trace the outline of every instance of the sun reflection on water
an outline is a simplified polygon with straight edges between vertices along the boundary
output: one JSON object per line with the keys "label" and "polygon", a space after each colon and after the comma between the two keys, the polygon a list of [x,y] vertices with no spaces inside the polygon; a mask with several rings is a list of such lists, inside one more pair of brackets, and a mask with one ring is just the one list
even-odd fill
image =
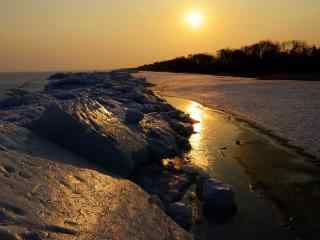
{"label": "sun reflection on water", "polygon": [[207,168],[208,166],[208,160],[206,155],[203,151],[203,133],[204,127],[205,111],[200,104],[199,104],[195,102],[191,102],[186,109],[186,111],[190,116],[190,117],[198,122],[198,123],[194,124],[194,131],[195,133],[191,136],[190,140],[191,146],[192,144],[192,149],[190,153],[190,158],[192,163],[202,168]]}
{"label": "sun reflection on water", "polygon": [[193,102],[188,106],[187,111],[188,115],[189,114],[191,118],[197,121],[199,123],[194,124],[194,130],[196,134],[194,135],[201,135],[202,129],[203,129],[203,125],[204,113],[202,108],[200,104]]}
{"label": "sun reflection on water", "polygon": [[187,113],[191,116],[191,118],[197,121],[201,122],[202,119],[203,121],[203,111],[200,104],[199,104],[195,102],[191,102],[187,109]]}

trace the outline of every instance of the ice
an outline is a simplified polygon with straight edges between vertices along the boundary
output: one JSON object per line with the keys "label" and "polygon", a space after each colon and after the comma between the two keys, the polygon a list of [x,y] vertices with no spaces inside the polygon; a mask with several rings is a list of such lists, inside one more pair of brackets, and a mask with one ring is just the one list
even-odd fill
{"label": "ice", "polygon": [[148,72],[139,73],[146,77],[152,83],[156,84],[155,90],[161,90],[161,94],[186,98],[197,101],[207,106],[224,110],[256,124],[270,131],[274,134],[288,140],[290,144],[303,148],[307,152],[320,158],[320,100],[319,96],[320,90],[320,81],[266,80],[260,80],[252,78],[246,78],[223,76],[215,76],[191,74],[160,73]]}

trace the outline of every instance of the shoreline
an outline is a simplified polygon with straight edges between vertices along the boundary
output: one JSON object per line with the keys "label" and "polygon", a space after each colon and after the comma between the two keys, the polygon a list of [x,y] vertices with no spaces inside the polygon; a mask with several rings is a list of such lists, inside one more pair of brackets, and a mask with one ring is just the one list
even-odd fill
{"label": "shoreline", "polygon": [[249,125],[249,127],[254,129],[259,132],[269,137],[273,140],[277,142],[277,144],[281,145],[305,157],[310,158],[320,163],[320,157],[308,152],[302,147],[298,146],[299,145],[289,144],[290,140],[287,139],[278,135],[272,131],[253,121],[240,116],[236,113],[228,111],[222,108],[217,108],[216,106],[212,106],[203,102],[198,99],[194,98],[186,98],[174,95],[166,94],[161,94],[161,90],[155,90],[155,93],[159,93],[159,96],[164,97],[170,97],[188,100],[190,100],[200,104],[208,110],[221,113],[231,117],[239,122],[242,122],[248,125]]}
{"label": "shoreline", "polygon": [[[39,92],[13,91],[7,100],[0,101],[0,114],[2,122],[0,126],[0,155],[13,158],[12,163],[16,165],[15,169],[5,164],[2,170],[0,161],[0,177],[3,170],[6,177],[21,171],[20,161],[16,156],[27,154],[29,165],[35,164],[51,164],[52,159],[36,148],[43,145],[45,150],[49,142],[64,150],[79,157],[100,169],[107,169],[102,173],[109,177],[116,185],[127,177],[145,190],[141,202],[148,198],[149,203],[160,209],[162,213],[157,213],[155,219],[166,222],[166,218],[160,218],[164,212],[186,230],[196,234],[199,221],[205,221],[203,209],[205,203],[216,204],[219,198],[224,199],[223,194],[229,196],[228,204],[223,200],[223,206],[227,208],[216,216],[217,208],[210,214],[217,222],[227,217],[230,222],[240,216],[235,214],[234,191],[239,202],[235,202],[242,208],[246,198],[242,199],[242,194],[247,195],[257,206],[249,208],[264,210],[268,216],[269,205],[259,208],[259,200],[254,200],[256,193],[265,193],[266,199],[281,208],[281,203],[294,188],[282,189],[284,182],[274,183],[274,177],[283,175],[294,176],[304,173],[312,178],[315,171],[310,172],[309,166],[293,161],[292,156],[303,157],[298,152],[288,148],[260,129],[228,112],[202,105],[200,110],[210,115],[218,115],[222,117],[220,125],[227,127],[218,134],[215,129],[216,125],[207,120],[205,128],[212,128],[212,132],[204,132],[202,137],[197,138],[193,124],[201,124],[201,120],[193,121],[184,109],[177,108],[179,102],[189,102],[177,96],[177,103],[166,101],[145,79],[133,78],[126,72],[114,72],[110,73],[91,73],[59,74],[48,83],[44,90]],[[193,164],[188,153],[198,155],[196,159],[222,157],[220,170],[215,167],[213,171],[199,171],[198,166]],[[61,187],[54,187],[52,180],[46,180],[44,189],[56,189],[60,191],[66,188],[77,194],[77,185],[73,186],[75,180],[66,179],[61,181]],[[201,138],[206,139],[205,150],[209,152],[206,157],[196,146],[203,144]],[[71,166],[77,167],[70,173],[80,170],[82,160],[72,160]],[[72,158],[68,157],[56,166],[58,171],[65,168],[65,164]],[[202,190],[204,186],[214,195],[213,202],[210,195],[204,195]],[[273,164],[281,164],[281,171],[272,172]],[[232,184],[237,190],[227,184],[233,175],[238,176]],[[269,219],[273,231],[282,231]],[[75,229],[62,225],[72,234],[78,234]],[[44,157],[43,163],[38,163],[36,159],[38,155]],[[58,201],[62,203],[72,200],[66,196]],[[225,134],[228,146],[218,145],[226,143],[220,137]],[[261,219],[255,214],[248,215],[249,219]],[[256,226],[263,232],[268,230],[261,224]],[[15,204],[16,196],[11,194],[10,201]],[[286,215],[289,219],[283,221],[291,226],[290,215]],[[220,172],[219,178],[223,182],[217,180],[214,172]],[[221,186],[227,193],[217,191]],[[306,190],[306,201],[311,199]],[[143,216],[148,221],[152,214]],[[272,192],[267,186],[276,186]],[[17,136],[28,141],[22,143]],[[39,173],[40,178],[46,177],[46,174]],[[84,182],[77,175],[76,181]],[[235,130],[232,125],[239,126],[239,130]],[[37,206],[29,197],[30,204]],[[202,229],[206,234],[211,229]],[[182,228],[177,228],[178,232],[183,233]],[[266,173],[264,169],[269,169],[271,173]],[[289,208],[294,206],[289,204],[284,206]],[[247,212],[239,212],[242,217]],[[211,142],[210,137],[218,139]],[[103,220],[108,221],[109,214]],[[133,196],[138,193],[134,189]],[[276,200],[280,198],[280,206]],[[264,158],[270,155],[272,159]],[[243,186],[237,186],[241,181]],[[241,172],[247,171],[246,176]],[[249,184],[253,189],[248,189]],[[130,186],[127,191],[132,191]],[[256,143],[261,141],[262,145]]]}
{"label": "shoreline", "polygon": [[[118,198],[122,191],[100,188],[101,193],[117,195],[106,201],[115,204],[126,201],[129,207],[133,207],[135,199],[140,199],[142,203],[148,201],[145,208],[138,204],[140,211],[133,210],[135,215],[142,211],[142,221],[152,228],[152,219],[160,224],[170,235],[169,239],[190,239],[194,228],[204,217],[223,222],[237,214],[234,199],[234,193],[231,187],[216,179],[211,178],[191,166],[181,158],[181,167],[176,168],[175,162],[167,159],[179,157],[190,149],[189,137],[193,134],[195,121],[186,114],[178,110],[163,99],[154,94],[145,79],[132,77],[128,71],[114,71],[108,72],[55,74],[43,83],[43,90],[28,91],[19,85],[10,91],[7,97],[0,101],[0,155],[4,160],[0,160],[0,178],[10,178],[6,181],[0,181],[4,188],[13,185],[12,189],[6,189],[9,200],[5,199],[5,207],[8,201],[16,209],[24,213],[25,200],[18,202],[18,195],[28,195],[27,201],[31,209],[38,208],[37,201],[52,202],[52,195],[43,193],[35,198],[34,193],[39,189],[40,183],[27,173],[22,173],[20,157],[29,167],[28,172],[35,171],[35,167],[44,169],[35,176],[41,179],[41,191],[58,192],[60,197],[55,200],[56,207],[72,204],[70,211],[76,211],[81,206],[65,193],[65,188],[73,194],[92,195],[92,200],[97,199],[99,205],[104,206],[96,190],[78,189],[78,185],[101,178],[100,184],[104,184],[107,177],[114,185],[119,185],[127,179],[131,184],[123,186],[126,192],[132,192],[133,200],[125,196],[123,201]],[[61,235],[65,232],[70,235],[78,236],[88,233],[79,231],[67,223],[61,224],[64,213],[54,210],[50,211],[50,204],[43,204],[44,211],[55,217],[51,219],[40,219],[38,212],[30,211],[26,215],[33,220],[39,218],[40,223],[32,222],[30,234],[40,236],[35,226],[40,224],[54,230],[41,229],[41,236],[51,232],[59,239],[65,240]],[[27,235],[26,230],[22,225],[21,229],[0,229],[0,236]],[[84,228],[89,228],[85,223],[88,217],[99,218],[108,223],[113,212],[102,217],[94,212],[93,216],[86,215],[82,222],[76,224]],[[13,182],[12,177],[16,173],[26,178],[21,182],[31,187],[24,189]],[[127,224],[128,231],[137,229],[132,227],[141,217],[130,216],[131,222]],[[148,233],[149,237],[143,236],[144,232],[136,232],[137,236],[148,239],[159,239],[152,233]],[[115,213],[119,221],[128,221],[122,217],[124,205]],[[85,180],[75,172],[83,171],[92,176]],[[149,214],[145,210],[153,205],[154,211]],[[8,158],[12,158],[10,166],[6,166]],[[52,157],[52,148],[59,157]],[[0,219],[0,223],[11,220],[6,218]],[[13,220],[12,226],[20,224]],[[42,158],[42,162],[37,161],[38,156]],[[137,186],[141,187],[140,192],[136,190]],[[92,231],[93,235],[101,233]],[[93,206],[89,202],[88,209]],[[56,187],[56,182],[61,183]],[[122,235],[122,231],[116,233]]]}
{"label": "shoreline", "polygon": [[281,73],[259,74],[236,74],[224,72],[218,73],[209,73],[203,72],[205,73],[197,72],[173,72],[167,71],[145,70],[139,70],[139,68],[136,69],[140,72],[148,72],[163,73],[182,74],[191,75],[189,74],[197,75],[210,76],[225,77],[246,78],[257,80],[271,80],[288,81],[286,80],[295,81],[305,81],[307,82],[320,81],[320,73],[303,74],[297,73]]}
{"label": "shoreline", "polygon": [[[267,199],[274,207],[279,216],[283,216],[280,224],[288,227],[288,230],[296,232],[298,236],[310,235],[320,236],[315,226],[319,226],[320,220],[317,213],[320,209],[316,203],[318,198],[312,194],[317,188],[317,181],[320,171],[319,167],[316,166],[306,158],[294,150],[280,144],[269,136],[254,128],[247,124],[243,126],[242,122],[235,118],[230,118],[225,112],[203,107],[201,108],[205,115],[211,114],[223,117],[221,122],[214,116],[212,126],[209,120],[204,119],[203,135],[195,137],[201,141],[194,143],[206,152],[205,146],[209,146],[214,149],[216,146],[211,145],[221,143],[226,144],[223,140],[219,141],[220,134],[227,134],[228,143],[223,149],[223,161],[220,165],[226,165],[224,168],[228,167],[228,162],[235,163],[226,171],[222,172],[228,180],[230,175],[238,175],[233,169],[237,168],[235,164],[239,164],[249,178],[250,189],[258,195]],[[238,125],[241,133],[240,136],[232,130],[224,132],[227,128],[226,124]],[[219,138],[211,143],[207,132],[209,128],[213,128],[214,138]],[[223,170],[218,163],[214,163],[212,173]],[[302,202],[306,204],[313,210],[304,210],[301,206]],[[243,180],[241,178],[230,184],[236,186]],[[173,97],[173,102],[182,99]],[[201,151],[196,152],[190,155],[201,154]],[[294,194],[299,192],[302,192],[297,196]],[[242,191],[248,191],[243,188]],[[221,128],[225,130],[218,130]]]}
{"label": "shoreline", "polygon": [[[0,227],[0,238],[18,236],[22,238],[36,237],[43,240],[49,236],[61,240],[93,236],[111,239],[117,238],[126,239],[132,234],[141,239],[158,239],[162,230],[161,239],[179,240],[192,238],[190,233],[185,230],[172,219],[189,210],[185,206],[177,205],[178,212],[169,213],[168,209],[163,209],[158,201],[137,185],[126,179],[144,165],[158,162],[162,159],[176,156],[187,150],[189,145],[188,138],[193,133],[192,121],[189,117],[152,93],[144,79],[132,77],[128,71],[115,71],[100,73],[71,73],[50,78],[42,91],[30,92],[23,89],[12,90],[10,95],[0,101],[0,183],[2,191],[0,204],[1,224],[10,223],[10,227]],[[192,180],[187,175],[181,183],[189,185]],[[168,183],[175,180],[175,174],[171,172],[168,176]],[[187,191],[183,188],[173,204]],[[88,203],[82,207],[84,200]],[[81,211],[81,217],[76,213]],[[81,195],[81,202],[77,199]]]}
{"label": "shoreline", "polygon": [[319,125],[317,121],[319,114],[317,111],[319,104],[308,96],[314,94],[320,86],[317,82],[286,81],[280,81],[266,80],[256,81],[251,79],[227,77],[216,77],[208,75],[184,74],[159,73],[147,72],[140,72],[137,76],[146,76],[151,84],[158,84],[153,89],[160,92],[164,95],[179,97],[186,97],[209,107],[228,113],[242,121],[244,121],[277,139],[283,144],[296,150],[303,155],[312,158],[316,160],[320,159],[320,153],[317,147],[320,140],[320,135],[313,130]]}

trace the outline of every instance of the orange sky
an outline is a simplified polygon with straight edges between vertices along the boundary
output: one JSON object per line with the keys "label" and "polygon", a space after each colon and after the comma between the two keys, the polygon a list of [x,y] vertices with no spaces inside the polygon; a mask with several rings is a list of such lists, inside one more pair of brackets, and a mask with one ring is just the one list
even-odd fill
{"label": "orange sky", "polygon": [[[218,48],[237,47],[264,39],[283,40],[297,39],[320,44],[320,0],[271,0],[267,1],[255,0],[207,0],[203,1],[161,0],[56,0],[0,0],[0,20],[1,24],[0,39],[0,71],[30,71],[63,70],[93,70],[133,66],[183,55],[191,53],[204,52],[214,53]],[[203,25],[197,29],[193,29],[185,20],[187,13],[195,10],[203,14]]]}

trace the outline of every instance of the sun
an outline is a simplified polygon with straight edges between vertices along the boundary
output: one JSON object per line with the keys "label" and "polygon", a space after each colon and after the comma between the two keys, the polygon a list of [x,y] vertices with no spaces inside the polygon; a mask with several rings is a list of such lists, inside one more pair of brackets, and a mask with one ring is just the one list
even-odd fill
{"label": "sun", "polygon": [[202,27],[204,21],[204,17],[202,13],[197,11],[193,11],[189,13],[186,16],[186,22],[188,23],[191,28],[196,29],[200,29],[198,28]]}

